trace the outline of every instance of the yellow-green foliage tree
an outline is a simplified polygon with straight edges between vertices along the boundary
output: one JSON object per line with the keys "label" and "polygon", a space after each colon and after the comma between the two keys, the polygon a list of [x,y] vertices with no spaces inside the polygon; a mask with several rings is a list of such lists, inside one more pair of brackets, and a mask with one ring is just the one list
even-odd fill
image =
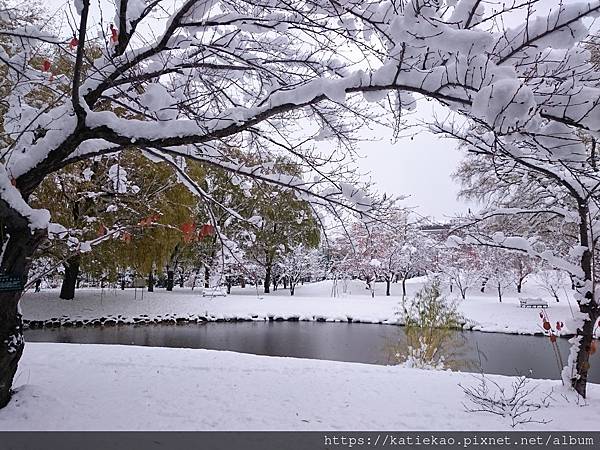
{"label": "yellow-green foliage tree", "polygon": [[62,225],[81,242],[98,240],[102,242],[92,248],[90,252],[81,253],[65,247],[45,246],[42,254],[65,262],[65,273],[61,298],[73,298],[80,268],[96,279],[114,281],[128,268],[139,274],[149,275],[151,282],[154,268],[161,269],[169,260],[175,248],[183,242],[182,224],[194,216],[198,201],[176,178],[171,169],[164,164],[155,163],[136,153],[124,151],[113,157],[103,157],[90,162],[76,164],[47,178],[35,193],[35,205],[49,209],[55,221]]}

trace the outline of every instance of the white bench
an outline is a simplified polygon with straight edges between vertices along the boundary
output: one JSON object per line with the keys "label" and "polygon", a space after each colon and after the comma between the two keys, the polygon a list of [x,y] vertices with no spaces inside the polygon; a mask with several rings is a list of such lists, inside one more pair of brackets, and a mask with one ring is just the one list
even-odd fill
{"label": "white bench", "polygon": [[218,297],[222,296],[223,297],[227,296],[226,288],[220,287],[215,287],[211,288],[204,288],[202,295],[204,297]]}
{"label": "white bench", "polygon": [[547,301],[540,298],[519,298],[520,306],[521,308],[526,307],[536,307],[546,308],[548,307],[548,303]]}

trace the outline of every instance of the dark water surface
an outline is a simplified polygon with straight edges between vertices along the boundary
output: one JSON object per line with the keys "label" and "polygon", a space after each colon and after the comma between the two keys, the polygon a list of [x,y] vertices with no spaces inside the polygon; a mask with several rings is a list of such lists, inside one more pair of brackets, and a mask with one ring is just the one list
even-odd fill
{"label": "dark water surface", "polygon": [[[393,364],[398,362],[394,355],[406,350],[406,338],[403,327],[370,324],[297,322],[236,322],[175,325],[121,325],[105,327],[81,327],[30,329],[25,331],[26,342],[43,342],[115,344],[224,350],[263,355],[381,364]],[[482,368],[487,373],[510,375],[525,375],[536,378],[560,379],[560,374],[551,345],[547,337],[466,331],[456,331],[446,345],[446,359],[452,367],[466,371],[478,372]],[[597,354],[592,356],[589,381],[600,384],[600,359]],[[558,340],[563,363],[568,354],[569,346],[566,338]]]}

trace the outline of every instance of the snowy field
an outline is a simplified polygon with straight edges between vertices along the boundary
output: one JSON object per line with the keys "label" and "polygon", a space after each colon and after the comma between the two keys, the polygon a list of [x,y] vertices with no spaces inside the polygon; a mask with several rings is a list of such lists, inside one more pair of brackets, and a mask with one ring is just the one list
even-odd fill
{"label": "snowy field", "polygon": [[[428,371],[403,367],[259,356],[221,351],[86,344],[52,344],[28,343],[15,382],[17,392],[11,404],[0,412],[0,430],[431,430],[511,430],[511,419],[488,413],[467,413],[463,404],[467,399],[460,386],[475,386],[479,380],[473,374],[445,371]],[[152,293],[129,290],[78,290],[75,301],[59,300],[57,289],[26,294],[21,303],[25,319],[29,321],[73,322],[116,321],[126,322],[186,319],[190,320],[249,319],[253,320],[288,319],[398,323],[401,286],[393,284],[391,297],[385,297],[385,285],[377,284],[375,299],[358,280],[339,286],[340,296],[332,298],[330,281],[299,286],[294,298],[285,289],[266,295],[254,288],[234,288],[232,296],[210,298],[201,296],[201,290],[176,290],[170,293],[161,288]],[[589,385],[588,405],[580,406],[575,397],[554,380],[530,380],[530,387],[536,387],[529,399],[534,402],[549,401],[539,410],[526,415],[536,421],[551,421],[547,424],[533,422],[516,425],[518,430],[599,430],[600,385]],[[529,334],[539,332],[539,309],[520,309],[516,293],[507,293],[501,304],[493,294],[482,295],[478,292],[459,303],[468,327],[485,331]],[[571,315],[568,302],[564,296],[560,303],[551,302],[547,311],[551,319],[566,321]],[[508,387],[516,378],[490,375],[490,379]],[[409,297],[422,287],[423,279],[409,281]],[[523,296],[545,296],[534,288],[524,290]]]}
{"label": "snowy field", "polygon": [[[488,413],[467,413],[461,403],[465,401],[465,396],[458,384],[473,385],[478,381],[470,374],[336,362],[259,356],[220,351],[123,346],[27,343],[15,384],[17,393],[7,408],[0,410],[0,430],[384,430],[511,430],[511,419]],[[531,386],[536,388],[530,399],[537,402],[554,389],[549,406],[527,415],[536,420],[551,420],[549,424],[531,423],[517,425],[516,430],[599,430],[600,385],[589,385],[589,405],[579,407],[571,392],[563,397],[564,390],[559,381],[531,380]],[[502,385],[508,385],[515,379],[501,376],[489,376]]]}
{"label": "snowy field", "polygon": [[[297,294],[291,298],[288,291],[281,289],[270,294],[264,294],[255,287],[233,288],[232,294],[226,297],[201,297],[202,290],[178,289],[170,293],[158,287],[154,293],[144,292],[142,300],[141,290],[128,289],[124,291],[109,289],[77,289],[76,299],[67,301],[58,299],[59,290],[45,290],[39,293],[28,292],[20,302],[25,320],[59,323],[71,322],[90,323],[105,321],[109,324],[116,322],[130,323],[135,322],[172,321],[178,319],[193,320],[252,320],[287,319],[366,322],[371,323],[399,323],[397,313],[401,300],[401,285],[392,284],[392,296],[385,297],[385,284],[377,282],[375,299],[371,297],[363,282],[350,280],[345,287],[340,281],[338,288],[340,296],[332,297],[332,281],[326,281],[297,287]],[[475,288],[467,292],[467,300],[459,300],[459,309],[466,321],[465,328],[483,331],[528,334],[542,332],[538,308],[520,308],[518,297],[543,297],[549,302],[548,314],[551,321],[561,321],[566,324],[565,333],[571,332],[568,325],[577,306],[573,299],[565,297],[569,290],[563,290],[560,304],[556,302],[533,283],[525,286],[522,295],[507,290],[500,304],[494,292],[482,294]],[[408,281],[408,295],[412,296],[423,285],[423,279],[413,279]],[[457,297],[447,291],[446,296]]]}

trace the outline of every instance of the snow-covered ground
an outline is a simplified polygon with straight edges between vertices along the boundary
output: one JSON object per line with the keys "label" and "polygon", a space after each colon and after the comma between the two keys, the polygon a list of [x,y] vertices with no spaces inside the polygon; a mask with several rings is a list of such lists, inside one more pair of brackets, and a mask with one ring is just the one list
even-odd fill
{"label": "snow-covered ground", "polygon": [[[468,386],[477,384],[477,379],[470,374],[351,363],[257,356],[221,351],[102,345],[50,344],[27,344],[16,381],[17,392],[7,408],[0,410],[0,430],[385,430],[510,430],[510,419],[487,413],[469,413],[464,410],[465,395],[458,383]],[[552,420],[549,424],[530,423],[517,426],[516,430],[599,430],[600,385],[589,385],[589,405],[580,407],[570,393],[564,397],[560,381],[530,380],[536,388],[530,399],[536,402],[554,389],[550,405],[530,414],[534,420]],[[507,386],[516,379],[510,377],[490,376],[495,381]]]}
{"label": "snow-covered ground", "polygon": [[[76,299],[72,301],[59,300],[57,290],[45,290],[39,293],[27,293],[21,301],[21,305],[25,320],[61,323],[78,321],[82,323],[106,321],[110,324],[116,321],[130,323],[136,321],[195,320],[229,320],[233,319],[252,320],[285,319],[343,321],[350,319],[356,322],[398,323],[397,313],[401,299],[401,285],[392,284],[392,296],[385,297],[385,284],[377,282],[375,299],[371,297],[363,282],[350,280],[345,287],[341,281],[338,287],[339,297],[331,297],[332,281],[326,281],[298,286],[296,295],[291,297],[288,291],[281,289],[270,294],[263,294],[255,287],[233,288],[232,295],[225,297],[202,297],[201,290],[177,289],[171,293],[159,288],[153,293],[144,292],[142,300],[141,290],[114,290],[84,289],[78,290]],[[518,294],[508,291],[500,304],[494,292],[482,294],[474,288],[458,306],[466,321],[465,327],[483,331],[528,334],[541,333],[539,310],[535,308],[519,308]],[[535,287],[526,285],[521,297],[545,297],[550,305],[547,310],[550,320],[568,322],[572,316],[571,309],[577,310],[572,297],[569,302],[564,294],[559,304]],[[423,284],[424,279],[413,279],[408,281],[408,295],[412,296]]]}

